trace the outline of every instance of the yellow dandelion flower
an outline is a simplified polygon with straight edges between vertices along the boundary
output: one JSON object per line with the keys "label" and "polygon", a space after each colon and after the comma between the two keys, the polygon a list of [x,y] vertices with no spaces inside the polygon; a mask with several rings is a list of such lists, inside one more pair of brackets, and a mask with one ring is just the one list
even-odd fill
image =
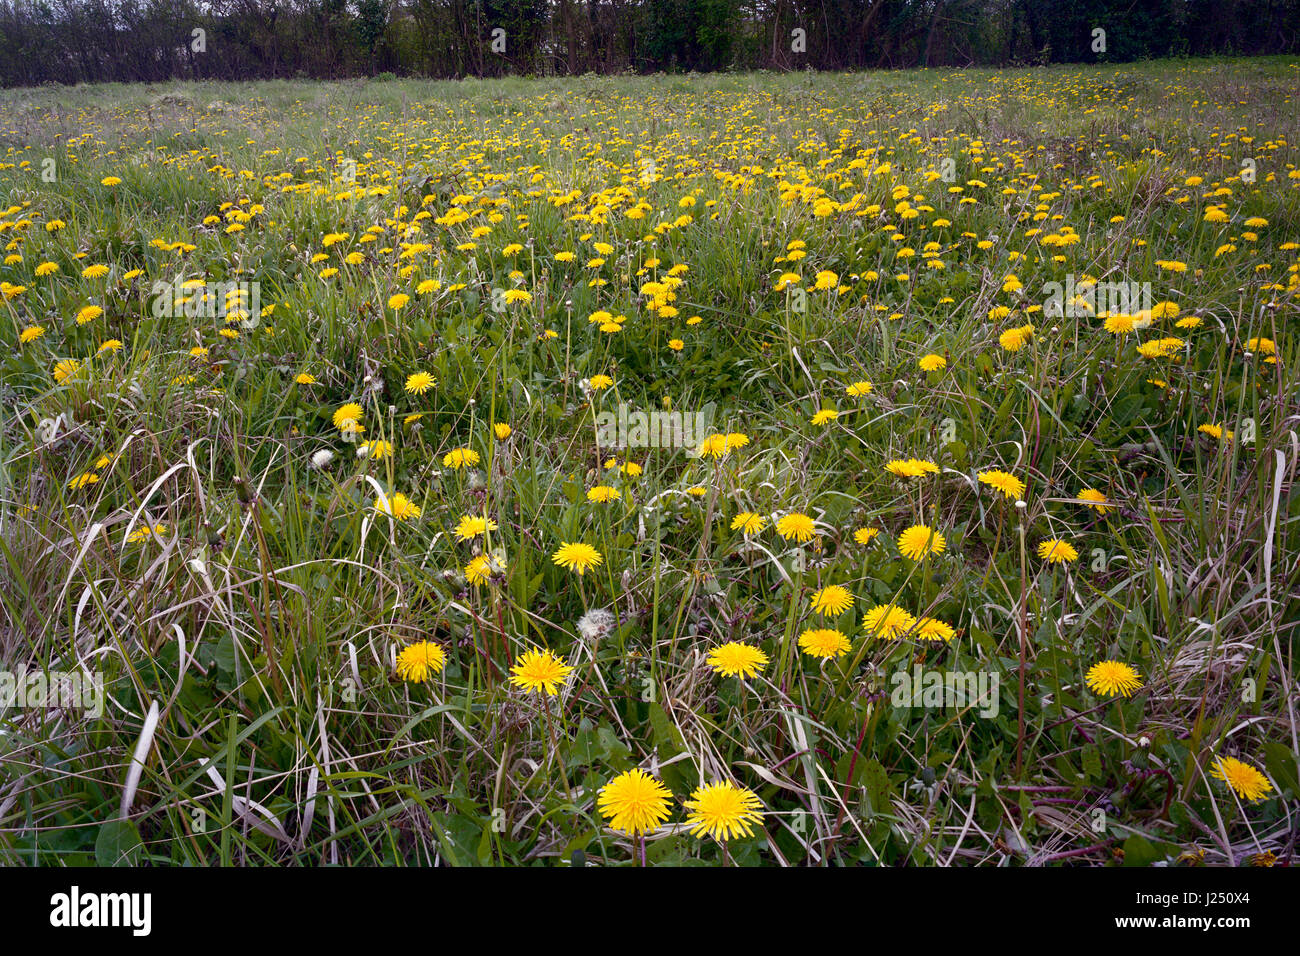
{"label": "yellow dandelion flower", "polygon": [[581,576],[588,570],[603,563],[603,557],[597,549],[583,542],[570,543],[562,542],[561,547],[553,554],[552,559],[556,565],[575,571]]}
{"label": "yellow dandelion flower", "polygon": [[1025,485],[1019,478],[1007,472],[999,470],[990,470],[977,473],[977,477],[980,482],[1000,492],[1009,500],[1015,500],[1021,498],[1025,490]]}
{"label": "yellow dandelion flower", "polygon": [[863,630],[874,636],[890,639],[900,638],[910,630],[917,622],[913,615],[902,608],[892,605],[876,605],[863,616]]}
{"label": "yellow dandelion flower", "polygon": [[939,473],[940,469],[936,463],[923,459],[911,458],[904,460],[900,459],[892,460],[886,463],[885,470],[891,474],[901,478],[921,477],[927,474]]}
{"label": "yellow dandelion flower", "polygon": [[794,540],[800,543],[804,543],[812,539],[815,533],[815,527],[813,519],[804,513],[794,512],[781,517],[777,522],[776,531],[786,540]]}
{"label": "yellow dandelion flower", "polygon": [[1143,685],[1142,679],[1136,670],[1126,663],[1117,661],[1103,661],[1091,666],[1084,678],[1089,689],[1099,695],[1111,696],[1122,695],[1128,697]]}
{"label": "yellow dandelion flower", "polygon": [[480,586],[488,581],[492,573],[492,567],[491,562],[487,555],[480,554],[472,559],[464,568],[464,573],[468,582],[475,586]]}
{"label": "yellow dandelion flower", "polygon": [[468,448],[459,448],[453,450],[444,456],[442,461],[444,466],[454,469],[477,466],[481,460],[478,453]]}
{"label": "yellow dandelion flower", "polygon": [[132,531],[127,538],[128,543],[138,543],[152,537],[160,536],[166,533],[166,525],[159,523],[152,526],[145,525]]}
{"label": "yellow dandelion flower", "polygon": [[405,647],[397,656],[396,671],[399,678],[410,683],[424,683],[428,678],[441,672],[445,663],[445,653],[441,646],[433,642],[423,641]]}
{"label": "yellow dandelion flower", "polygon": [[97,483],[100,480],[99,475],[92,472],[85,472],[69,481],[67,487],[73,490],[79,490],[91,484]]}
{"label": "yellow dandelion flower", "polygon": [[511,670],[511,683],[529,692],[540,692],[550,696],[556,696],[559,692],[559,687],[573,670],[549,650],[532,649],[519,656]]}
{"label": "yellow dandelion flower", "polygon": [[725,435],[716,433],[707,437],[702,443],[699,450],[701,457],[710,457],[716,459],[723,457],[729,450],[728,443]]}
{"label": "yellow dandelion flower", "polygon": [[1091,508],[1100,514],[1105,514],[1110,508],[1108,497],[1104,493],[1092,488],[1085,488],[1078,493],[1077,498],[1089,502],[1085,507]]}
{"label": "yellow dandelion flower", "polygon": [[921,617],[915,624],[915,635],[918,639],[928,641],[950,641],[955,637],[956,631],[951,625],[939,619],[928,617]]}
{"label": "yellow dandelion flower", "polygon": [[798,639],[798,645],[807,655],[828,659],[836,658],[847,652],[851,646],[849,639],[841,631],[834,629],[808,629],[803,632]]}
{"label": "yellow dandelion flower", "polygon": [[815,612],[827,615],[834,616],[842,613],[850,608],[854,602],[853,594],[846,588],[839,585],[829,585],[815,592],[812,597],[812,607]]}
{"label": "yellow dandelion flower", "polygon": [[749,512],[740,512],[733,520],[730,526],[732,530],[740,530],[744,535],[759,534],[766,525],[766,518],[758,514]]}
{"label": "yellow dandelion flower", "polygon": [[1004,331],[999,338],[999,343],[1004,350],[1012,352],[1019,351],[1033,337],[1034,328],[1031,324]]}
{"label": "yellow dandelion flower", "polygon": [[1064,564],[1074,562],[1078,557],[1078,551],[1067,541],[1060,539],[1052,538],[1041,541],[1036,548],[1039,558],[1053,564]]}
{"label": "yellow dandelion flower", "polygon": [[707,665],[717,673],[725,677],[738,676],[748,679],[754,677],[767,666],[769,658],[761,649],[745,643],[732,641],[712,649],[709,653],[706,660]]}
{"label": "yellow dandelion flower", "polygon": [[494,521],[481,515],[464,515],[454,529],[458,541],[468,541],[486,533],[497,530],[498,526]]}
{"label": "yellow dandelion flower", "polygon": [[332,420],[335,427],[342,430],[347,423],[355,424],[359,422],[363,412],[362,406],[356,403],[347,403],[340,407],[334,412]]}
{"label": "yellow dandelion flower", "polygon": [[406,392],[414,394],[422,395],[431,387],[435,384],[434,376],[427,372],[422,371],[411,374],[407,379],[404,388]]}
{"label": "yellow dandelion flower", "polygon": [[1198,426],[1197,432],[1208,435],[1216,440],[1231,442],[1234,436],[1233,432],[1218,424],[1205,424]]}
{"label": "yellow dandelion flower", "polygon": [[57,384],[61,383],[73,376],[82,368],[81,364],[78,360],[72,359],[64,359],[56,363],[53,370],[53,376]]}
{"label": "yellow dandelion flower", "polygon": [[1107,316],[1104,322],[1104,327],[1107,332],[1117,335],[1126,335],[1134,331],[1136,324],[1136,318],[1132,315],[1117,313]]}
{"label": "yellow dandelion flower", "polygon": [[907,529],[899,536],[898,543],[899,551],[906,557],[914,561],[920,561],[928,556],[942,553],[946,547],[946,541],[943,535],[925,525],[915,525]]}
{"label": "yellow dandelion flower", "polygon": [[635,835],[654,829],[669,816],[670,793],[658,780],[639,768],[634,768],[615,777],[599,791],[597,805],[602,815],[609,819],[612,829]]}
{"label": "yellow dandelion flower", "polygon": [[1231,757],[1219,756],[1211,772],[1212,777],[1222,780],[1243,799],[1252,801],[1262,799],[1273,791],[1273,786],[1265,776],[1254,766]]}
{"label": "yellow dandelion flower", "polygon": [[387,497],[386,501],[381,497],[376,499],[374,505],[376,511],[381,514],[387,514],[401,522],[420,517],[422,510],[402,493],[396,493]]}
{"label": "yellow dandelion flower", "polygon": [[684,805],[689,812],[686,821],[693,835],[702,838],[707,835],[721,842],[742,836],[748,838],[753,836],[753,827],[762,823],[762,805],[757,795],[728,781],[720,781],[696,788]]}

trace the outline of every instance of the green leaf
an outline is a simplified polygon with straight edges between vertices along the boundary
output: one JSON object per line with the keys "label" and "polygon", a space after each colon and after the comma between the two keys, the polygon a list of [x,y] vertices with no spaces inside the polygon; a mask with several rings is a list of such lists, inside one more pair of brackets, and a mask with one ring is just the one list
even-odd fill
{"label": "green leaf", "polygon": [[1159,846],[1151,842],[1139,834],[1133,834],[1124,841],[1124,859],[1123,866],[1128,867],[1140,867],[1149,866],[1166,858],[1168,854]]}
{"label": "green leaf", "polygon": [[1296,754],[1284,744],[1274,741],[1263,744],[1266,768],[1270,774],[1282,787],[1290,789],[1294,795],[1300,792],[1300,779],[1298,779]]}
{"label": "green leaf", "polygon": [[[658,702],[649,704],[649,716],[655,741],[661,762],[686,750],[682,737]],[[698,781],[688,761],[680,761],[663,767],[661,774],[664,784],[675,793],[685,793],[691,791]]]}
{"label": "green leaf", "polygon": [[101,826],[95,844],[95,854],[96,864],[101,867],[132,866],[138,865],[143,852],[143,843],[136,825],[130,820],[115,819],[109,821]]}
{"label": "green leaf", "polygon": [[655,743],[659,747],[661,758],[673,757],[685,749],[684,741],[677,729],[669,719],[661,704],[654,702],[649,706],[649,715],[654,735]]}
{"label": "green leaf", "polygon": [[871,809],[874,813],[888,812],[891,808],[890,799],[892,788],[887,773],[881,764],[873,757],[867,761],[862,773],[866,789],[867,799]]}

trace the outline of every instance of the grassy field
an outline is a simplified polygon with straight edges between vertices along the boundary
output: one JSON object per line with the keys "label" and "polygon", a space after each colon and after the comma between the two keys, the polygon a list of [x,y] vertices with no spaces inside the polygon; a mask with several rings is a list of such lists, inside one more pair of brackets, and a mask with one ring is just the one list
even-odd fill
{"label": "grassy field", "polygon": [[[0,93],[3,266],[0,601],[0,863],[603,865],[1266,865],[1293,861],[1297,836],[1300,382],[1300,62],[1243,59],[996,71],[43,88]],[[81,698],[40,690],[80,680]]]}

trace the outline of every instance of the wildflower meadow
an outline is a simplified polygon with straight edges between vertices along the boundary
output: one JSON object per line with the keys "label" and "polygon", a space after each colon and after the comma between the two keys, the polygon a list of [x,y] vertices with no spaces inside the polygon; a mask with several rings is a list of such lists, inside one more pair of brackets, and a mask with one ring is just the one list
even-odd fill
{"label": "wildflower meadow", "polygon": [[0,864],[923,867],[1289,866],[1297,851],[1300,583],[1300,59],[1282,56],[930,70],[197,82],[9,89],[0,93]]}

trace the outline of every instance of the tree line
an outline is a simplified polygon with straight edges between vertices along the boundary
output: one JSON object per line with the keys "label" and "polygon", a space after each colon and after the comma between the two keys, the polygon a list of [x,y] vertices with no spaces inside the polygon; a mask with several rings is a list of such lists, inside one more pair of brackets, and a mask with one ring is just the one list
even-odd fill
{"label": "tree line", "polygon": [[5,86],[92,82],[153,82],[171,79],[336,78],[393,74],[438,77],[767,69],[852,69],[1119,61],[1168,56],[1290,54],[1300,50],[1300,0],[208,0],[0,0],[0,82]]}

